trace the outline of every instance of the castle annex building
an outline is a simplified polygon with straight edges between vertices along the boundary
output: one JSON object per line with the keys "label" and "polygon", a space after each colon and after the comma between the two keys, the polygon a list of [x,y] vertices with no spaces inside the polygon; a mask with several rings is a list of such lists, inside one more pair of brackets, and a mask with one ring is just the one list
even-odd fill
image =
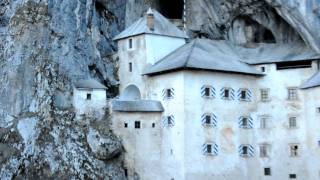
{"label": "castle annex building", "polygon": [[[122,138],[126,154],[125,159],[126,173],[129,179],[139,178],[145,180],[153,179],[170,180],[203,180],[222,179],[226,180],[241,179],[245,180],[272,179],[320,179],[320,80],[319,63],[320,55],[307,47],[297,46],[289,44],[265,43],[252,44],[248,47],[238,46],[224,40],[195,39],[190,41],[186,34],[158,12],[150,9],[144,16],[113,39],[118,42],[120,97],[111,101],[112,127],[115,133]],[[100,91],[105,88],[95,84]],[[97,97],[101,96],[98,90]]]}

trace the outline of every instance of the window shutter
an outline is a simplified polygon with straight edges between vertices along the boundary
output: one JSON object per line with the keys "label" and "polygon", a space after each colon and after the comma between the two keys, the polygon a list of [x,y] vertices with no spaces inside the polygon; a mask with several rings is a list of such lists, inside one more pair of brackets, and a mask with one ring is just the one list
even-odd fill
{"label": "window shutter", "polygon": [[253,157],[255,153],[254,148],[253,146],[249,145],[248,148],[248,152],[250,157]]}
{"label": "window shutter", "polygon": [[239,154],[242,158],[243,156],[243,145],[240,145],[238,149]]}
{"label": "window shutter", "polygon": [[238,89],[237,94],[238,101],[239,100],[241,100],[241,93],[242,89]]}
{"label": "window shutter", "polygon": [[246,92],[247,96],[247,101],[251,101],[252,96],[252,92],[248,89]]}
{"label": "window shutter", "polygon": [[234,89],[231,88],[230,91],[230,97],[233,101],[235,98],[235,93]]}
{"label": "window shutter", "polygon": [[240,118],[239,116],[238,122],[239,128],[243,128],[243,116],[241,116]]}
{"label": "window shutter", "polygon": [[206,155],[207,153],[207,144],[203,144],[203,154]]}
{"label": "window shutter", "polygon": [[249,128],[253,128],[253,119],[250,117],[248,117],[248,122]]}
{"label": "window shutter", "polygon": [[175,92],[173,88],[170,88],[170,94],[173,99],[175,96]]}
{"label": "window shutter", "polygon": [[220,95],[221,99],[225,99],[224,94],[225,88],[221,88],[220,91]]}
{"label": "window shutter", "polygon": [[218,154],[218,146],[219,145],[215,144],[213,146],[213,153],[216,157]]}

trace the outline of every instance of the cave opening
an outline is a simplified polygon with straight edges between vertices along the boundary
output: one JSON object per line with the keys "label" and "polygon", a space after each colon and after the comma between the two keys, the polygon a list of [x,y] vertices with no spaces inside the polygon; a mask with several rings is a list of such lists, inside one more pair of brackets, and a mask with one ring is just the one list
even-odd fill
{"label": "cave opening", "polygon": [[101,3],[97,1],[95,3],[95,7],[98,13],[99,12],[101,15],[106,9],[106,7]]}
{"label": "cave opening", "polygon": [[261,24],[254,20],[249,16],[240,16],[232,23],[239,28],[235,28],[239,30],[243,29],[244,31],[244,35],[248,43],[276,43],[276,39],[274,35],[271,30],[267,28]]}
{"label": "cave opening", "polygon": [[170,19],[181,19],[183,18],[184,6],[184,0],[158,0],[158,9],[161,14]]}

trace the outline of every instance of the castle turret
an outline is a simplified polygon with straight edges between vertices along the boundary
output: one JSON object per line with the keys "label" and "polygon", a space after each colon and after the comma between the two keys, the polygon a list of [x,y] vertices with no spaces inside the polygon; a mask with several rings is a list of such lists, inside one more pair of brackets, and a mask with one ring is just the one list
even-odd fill
{"label": "castle turret", "polygon": [[145,15],[138,20],[114,38],[114,40],[118,42],[119,70],[119,77],[121,82],[120,89],[120,95],[128,85],[134,85],[138,87],[141,92],[142,99],[146,99],[147,93],[145,89],[147,81],[142,74],[149,66],[154,64],[161,59],[186,43],[187,38],[186,34],[158,12],[150,8]]}

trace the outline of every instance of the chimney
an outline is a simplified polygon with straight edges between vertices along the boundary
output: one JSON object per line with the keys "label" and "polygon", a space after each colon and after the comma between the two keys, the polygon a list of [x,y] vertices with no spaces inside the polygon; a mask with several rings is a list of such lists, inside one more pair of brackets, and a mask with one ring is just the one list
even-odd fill
{"label": "chimney", "polygon": [[151,8],[149,8],[149,10],[147,12],[147,24],[148,28],[152,31],[154,31],[154,15]]}

